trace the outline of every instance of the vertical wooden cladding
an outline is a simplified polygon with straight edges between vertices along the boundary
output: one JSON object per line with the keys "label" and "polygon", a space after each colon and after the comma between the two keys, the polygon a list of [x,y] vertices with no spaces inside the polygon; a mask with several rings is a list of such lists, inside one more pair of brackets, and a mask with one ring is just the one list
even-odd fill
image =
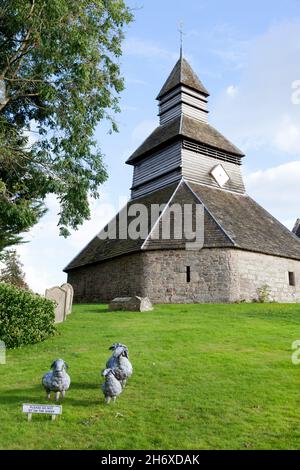
{"label": "vertical wooden cladding", "polygon": [[219,162],[224,168],[230,178],[223,188],[232,191],[240,193],[244,193],[245,189],[241,172],[241,167],[234,163],[224,161],[199,153],[183,148],[182,151],[182,176],[188,181],[207,185],[219,188],[217,183],[211,175],[211,171]]}

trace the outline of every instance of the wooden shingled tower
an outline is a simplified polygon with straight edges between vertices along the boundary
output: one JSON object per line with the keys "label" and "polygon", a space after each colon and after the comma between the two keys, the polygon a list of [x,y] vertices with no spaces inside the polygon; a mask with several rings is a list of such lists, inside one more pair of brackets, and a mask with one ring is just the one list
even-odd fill
{"label": "wooden shingled tower", "polygon": [[[71,262],[65,269],[68,274],[68,281],[73,285],[76,301],[108,301],[115,297],[132,295],[149,296],[153,302],[230,302],[257,298],[260,288],[269,285],[270,298],[278,301],[291,302],[300,301],[300,239],[279,222],[247,195],[241,171],[244,153],[208,123],[208,103],[209,93],[184,57],[181,55],[157,96],[159,111],[159,125],[129,158],[126,163],[133,166],[133,180],[131,190],[131,198],[126,209],[130,214],[130,207],[137,203],[149,208],[156,204],[163,204],[170,208],[171,203],[201,205],[204,211],[204,245],[200,251],[186,251],[186,239],[173,237],[168,240],[152,236],[166,217],[164,210],[157,215],[157,219],[149,223],[146,237],[135,239],[120,237],[113,239],[94,238]],[[120,224],[120,214],[116,214],[116,225]]]}

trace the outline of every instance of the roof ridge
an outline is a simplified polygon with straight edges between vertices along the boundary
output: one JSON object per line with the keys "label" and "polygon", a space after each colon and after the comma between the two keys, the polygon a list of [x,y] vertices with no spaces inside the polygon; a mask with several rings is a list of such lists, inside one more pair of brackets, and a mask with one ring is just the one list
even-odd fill
{"label": "roof ridge", "polygon": [[176,116],[162,125],[158,125],[142,143],[138,147],[126,161],[127,164],[131,164],[146,153],[153,152],[157,147],[181,136],[203,144],[213,148],[223,150],[239,157],[244,157],[245,154],[219,131],[211,125],[199,120],[193,118],[182,113],[180,116]]}
{"label": "roof ridge", "polygon": [[145,246],[151,236],[151,234],[157,226],[159,223],[170,204],[177,192],[182,183],[183,179],[183,177],[179,182],[177,186],[172,194],[170,198],[167,202],[163,210],[159,216],[151,229],[148,234],[143,243],[141,247],[141,250],[145,250]]}
{"label": "roof ridge", "polygon": [[183,65],[184,61],[183,63],[184,59],[183,56],[181,56],[180,61],[180,81],[182,81],[183,77],[182,79],[183,75]]}
{"label": "roof ridge", "polygon": [[179,132],[180,135],[182,133],[183,121],[183,112],[180,117]]}
{"label": "roof ridge", "polygon": [[157,97],[158,100],[175,88],[181,84],[191,88],[205,95],[205,96],[209,96],[209,93],[197,75],[192,68],[188,61],[182,55],[177,61],[175,65],[172,70],[168,76]]}
{"label": "roof ridge", "polygon": [[246,194],[246,196],[266,214],[270,217],[286,231],[288,236],[289,235],[292,236],[293,239],[300,243],[300,238],[294,233],[290,230],[279,220],[269,212],[262,206],[251,197],[250,195]]}
{"label": "roof ridge", "polygon": [[185,184],[192,193],[197,200],[201,203],[218,226],[233,245],[233,246],[238,247],[238,246],[234,240],[232,238],[226,231],[218,221],[202,200],[193,190],[187,181],[184,178],[182,179]]}
{"label": "roof ridge", "polygon": [[[214,126],[207,122],[199,121],[196,119],[187,115],[183,114],[182,113],[183,120],[187,123],[191,122],[195,124],[195,122],[198,126],[202,125],[205,126],[209,129],[214,133],[216,133],[217,137],[222,139],[224,143],[228,144],[232,148],[231,153],[234,153],[240,156],[245,156],[245,154],[234,144],[216,128]],[[217,145],[211,144],[211,146],[216,147],[217,147]]]}

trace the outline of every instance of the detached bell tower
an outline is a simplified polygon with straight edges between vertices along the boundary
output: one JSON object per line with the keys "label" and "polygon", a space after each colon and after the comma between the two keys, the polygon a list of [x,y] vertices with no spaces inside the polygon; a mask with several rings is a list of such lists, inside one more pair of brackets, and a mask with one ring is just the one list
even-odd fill
{"label": "detached bell tower", "polygon": [[[293,234],[246,194],[241,173],[241,165],[244,154],[218,131],[208,123],[208,92],[181,53],[178,60],[158,95],[159,121],[157,127],[130,157],[126,163],[133,166],[133,179],[131,199],[113,220],[117,235],[107,239],[108,227],[103,228],[104,237],[96,236],[69,264],[65,269],[68,274],[68,281],[74,288],[76,302],[105,302],[115,298],[132,296],[149,297],[153,303],[217,303],[255,300],[263,286],[270,285],[270,298],[280,302],[300,302],[300,224],[298,220]],[[183,215],[186,204],[193,208],[192,221],[197,224],[197,209],[201,207],[204,240],[200,250],[198,243],[190,250],[191,243],[182,227],[182,219],[174,220],[174,232],[165,237],[162,229],[165,220],[169,223],[174,205]],[[147,225],[139,236],[131,236],[131,225],[138,228],[141,224],[136,217],[136,203],[143,206],[149,217]],[[152,207],[163,206],[165,210],[158,212],[152,219]],[[120,221],[124,222],[124,212],[127,226],[120,231]]]}
{"label": "detached bell tower", "polygon": [[159,93],[157,97],[159,110],[159,125],[153,132],[131,156],[126,163],[134,166],[133,182],[131,190],[133,199],[140,197],[174,183],[178,182],[182,179],[192,183],[198,183],[240,193],[246,192],[244,186],[240,169],[243,153],[214,128],[208,124],[208,112],[207,108],[209,93],[181,53],[180,57]]}

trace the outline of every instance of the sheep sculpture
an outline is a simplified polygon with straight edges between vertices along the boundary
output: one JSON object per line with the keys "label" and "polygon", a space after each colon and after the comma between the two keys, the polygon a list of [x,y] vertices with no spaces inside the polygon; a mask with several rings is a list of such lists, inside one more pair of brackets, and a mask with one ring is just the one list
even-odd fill
{"label": "sheep sculpture", "polygon": [[126,384],[127,379],[132,375],[133,369],[132,365],[129,360],[128,355],[128,348],[124,345],[120,343],[115,343],[108,349],[113,351],[112,356],[108,360],[106,364],[106,368],[101,375],[105,377],[105,381],[102,385],[102,390],[104,394],[105,398],[105,403],[108,404],[112,398],[115,403],[116,397],[121,394]]}
{"label": "sheep sculpture", "polygon": [[127,353],[128,355],[128,350],[127,346],[122,344],[123,343],[113,343],[113,345],[108,349],[111,351],[113,351],[113,353],[111,357],[108,360],[105,367],[112,368],[116,367],[117,362],[117,358],[115,352],[118,348],[123,348]]}
{"label": "sheep sculpture", "polygon": [[[127,346],[121,343],[115,343],[108,349],[112,351],[112,353],[106,364],[106,369],[103,370],[102,375],[105,379],[105,381],[102,385],[102,390],[105,397],[105,403],[109,403],[112,399],[115,403],[116,398],[121,394],[126,384],[127,380],[133,374],[133,368],[131,363],[129,360],[129,354]],[[67,390],[69,389],[71,381],[70,377],[67,372],[68,366],[66,362],[62,359],[56,359],[51,365],[51,370],[44,375],[42,379],[42,383],[47,395],[47,399],[51,399],[51,392],[55,392],[55,400],[58,401],[60,397],[64,398]]]}
{"label": "sheep sculpture", "polygon": [[124,388],[126,384],[128,378],[132,377],[133,369],[132,365],[129,359],[129,352],[127,346],[120,343],[115,343],[108,349],[113,351],[112,355],[107,362],[106,367],[113,369],[115,375],[117,379],[121,382],[122,388]]}
{"label": "sheep sculpture", "polygon": [[51,392],[54,392],[56,401],[58,401],[61,395],[63,399],[67,390],[69,389],[71,381],[70,377],[66,371],[68,367],[67,363],[62,359],[56,359],[51,365],[52,370],[45,374],[42,380],[42,384],[46,391],[47,399],[51,399]]}
{"label": "sheep sculpture", "polygon": [[116,399],[122,392],[122,386],[120,382],[116,377],[113,369],[109,368],[106,368],[101,374],[105,377],[105,381],[102,385],[102,390],[104,394],[105,398],[105,403],[107,404],[109,403],[111,399],[112,399],[114,403]]}

